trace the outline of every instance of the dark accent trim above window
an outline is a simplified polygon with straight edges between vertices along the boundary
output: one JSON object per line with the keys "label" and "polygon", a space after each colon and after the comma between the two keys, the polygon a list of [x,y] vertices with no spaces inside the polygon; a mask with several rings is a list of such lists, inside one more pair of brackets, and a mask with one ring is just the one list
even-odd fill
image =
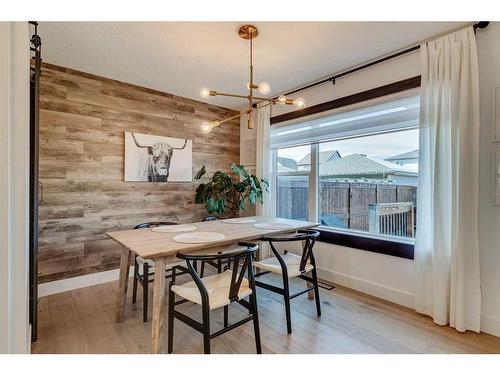
{"label": "dark accent trim above window", "polygon": [[319,241],[322,242],[373,252],[381,254],[399,257],[412,260],[414,259],[414,245],[411,244],[376,238],[373,238],[346,233],[336,232],[319,228],[320,234]]}
{"label": "dark accent trim above window", "polygon": [[319,113],[338,108],[377,98],[380,97],[420,87],[421,81],[421,76],[416,76],[411,78],[410,78],[354,94],[315,105],[298,110],[271,117],[270,121],[271,125],[290,120]]}

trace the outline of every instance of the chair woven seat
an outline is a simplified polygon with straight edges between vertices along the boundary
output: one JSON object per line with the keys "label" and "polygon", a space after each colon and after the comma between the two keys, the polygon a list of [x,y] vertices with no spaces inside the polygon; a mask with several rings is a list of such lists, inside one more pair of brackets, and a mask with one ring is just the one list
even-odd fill
{"label": "chair woven seat", "polygon": [[[222,307],[230,304],[232,302],[228,299],[232,275],[232,271],[227,270],[222,273],[216,274],[201,278],[202,281],[206,288],[208,293],[210,310]],[[197,304],[201,305],[202,301],[200,292],[194,281],[190,281],[184,284],[171,286],[172,291],[181,297]],[[238,301],[252,294],[252,291],[246,278],[243,278],[238,294]]]}
{"label": "chair woven seat", "polygon": [[[300,272],[300,267],[301,257],[289,252],[282,256],[287,268],[288,278],[296,277],[304,273],[310,272],[314,267],[310,262],[307,262],[305,266],[305,272]],[[254,262],[254,266],[258,268],[278,274],[282,274],[283,272],[280,263],[276,257],[271,257],[258,262]]]}

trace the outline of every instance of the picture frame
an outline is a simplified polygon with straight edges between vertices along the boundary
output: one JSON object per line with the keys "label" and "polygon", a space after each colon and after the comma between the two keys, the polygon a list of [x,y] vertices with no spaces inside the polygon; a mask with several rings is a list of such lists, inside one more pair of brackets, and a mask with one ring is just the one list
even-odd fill
{"label": "picture frame", "polygon": [[500,86],[493,88],[493,99],[492,120],[492,142],[500,142]]}
{"label": "picture frame", "polygon": [[495,205],[500,205],[500,148],[492,149],[491,156],[491,175],[492,203]]}
{"label": "picture frame", "polygon": [[192,149],[193,143],[191,139],[175,138],[157,135],[136,133],[134,132],[125,132],[125,152],[124,175],[124,181],[129,182],[192,182]]}

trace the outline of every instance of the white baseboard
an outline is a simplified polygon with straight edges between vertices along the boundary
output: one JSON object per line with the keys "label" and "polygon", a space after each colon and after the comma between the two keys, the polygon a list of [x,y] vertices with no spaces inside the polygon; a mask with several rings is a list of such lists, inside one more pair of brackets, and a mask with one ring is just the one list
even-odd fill
{"label": "white baseboard", "polygon": [[318,267],[318,275],[321,279],[365,293],[391,302],[411,308],[414,308],[414,295],[410,293],[373,282],[330,270],[323,269]]}
{"label": "white baseboard", "polygon": [[487,315],[482,315],[481,318],[481,332],[489,333],[489,334],[500,337],[500,320],[499,318]]}
{"label": "white baseboard", "polygon": [[[118,280],[119,276],[119,269],[114,269],[108,271],[100,272],[81,276],[39,284],[38,289],[38,296],[42,297],[72,290],[87,287],[104,283]],[[133,268],[131,267],[129,275],[133,276]]]}

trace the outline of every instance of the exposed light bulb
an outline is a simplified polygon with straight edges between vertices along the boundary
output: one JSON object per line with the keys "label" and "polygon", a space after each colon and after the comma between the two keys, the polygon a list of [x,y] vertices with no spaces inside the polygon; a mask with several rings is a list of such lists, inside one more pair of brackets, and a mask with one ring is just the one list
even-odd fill
{"label": "exposed light bulb", "polygon": [[203,88],[200,93],[201,93],[201,96],[204,97],[208,97],[210,94],[210,90],[206,88]]}
{"label": "exposed light bulb", "polygon": [[294,98],[294,103],[298,108],[302,108],[305,107],[305,102],[304,98],[300,97],[299,97],[295,99]]}
{"label": "exposed light bulb", "polygon": [[278,98],[278,102],[282,104],[285,104],[287,99],[284,95],[280,95]]}
{"label": "exposed light bulb", "polygon": [[270,93],[271,89],[271,87],[269,83],[267,82],[261,82],[258,89],[261,94],[263,95],[267,95]]}
{"label": "exposed light bulb", "polygon": [[208,122],[203,122],[201,126],[202,132],[207,134],[211,132],[212,128],[211,124]]}

